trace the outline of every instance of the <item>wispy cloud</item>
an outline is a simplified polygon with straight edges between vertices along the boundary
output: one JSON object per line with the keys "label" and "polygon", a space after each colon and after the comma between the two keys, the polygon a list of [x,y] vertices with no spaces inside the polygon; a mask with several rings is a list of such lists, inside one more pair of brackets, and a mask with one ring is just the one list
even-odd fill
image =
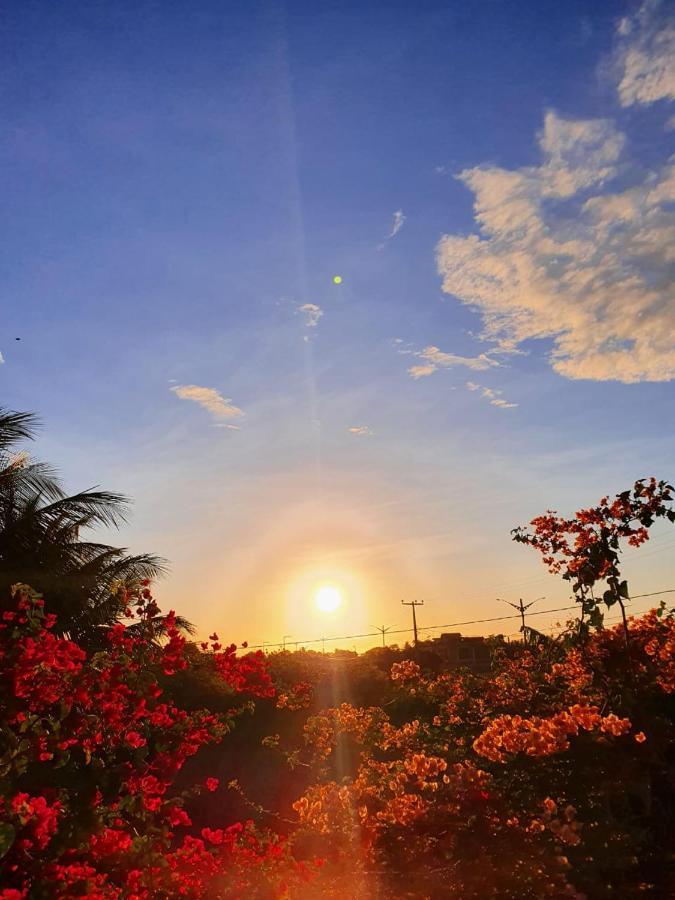
{"label": "wispy cloud", "polygon": [[618,91],[621,104],[625,107],[637,104],[648,105],[660,100],[675,100],[675,7],[661,0],[645,0],[637,12],[620,20],[617,28],[617,42],[613,60],[618,76]]}
{"label": "wispy cloud", "polygon": [[447,369],[461,366],[476,370],[485,370],[495,367],[499,367],[500,363],[486,354],[481,354],[476,357],[465,357],[455,354],[445,352],[434,346],[429,346],[413,354],[425,362],[415,365],[408,369],[408,374],[415,380],[432,374],[439,369],[443,368]]}
{"label": "wispy cloud", "polygon": [[363,426],[353,426],[348,428],[349,432],[357,436],[372,436],[373,432],[369,426],[361,425]]}
{"label": "wispy cloud", "polygon": [[316,327],[320,319],[323,315],[323,310],[318,305],[311,303],[306,303],[297,307],[298,312],[304,315],[306,327]]}
{"label": "wispy cloud", "polygon": [[[625,138],[608,120],[570,121],[549,112],[538,140],[542,156],[541,165],[511,170],[494,167],[478,167],[465,170],[458,176],[475,194],[474,212],[481,235],[443,237],[437,248],[437,260],[445,291],[482,312],[485,337],[513,350],[528,339],[553,339],[551,362],[555,371],[568,378],[631,382],[675,379],[675,278],[675,214],[675,159],[638,176],[636,167],[622,167]],[[610,193],[605,185],[621,171],[633,180]]]}
{"label": "wispy cloud", "polygon": [[408,369],[408,373],[412,378],[416,380],[420,378],[429,376],[437,370],[437,366],[430,364],[424,365],[414,365]]}
{"label": "wispy cloud", "polygon": [[232,424],[227,421],[245,416],[243,410],[232,404],[232,400],[224,398],[215,388],[192,385],[177,385],[169,389],[181,399],[194,402],[209,412],[219,427],[227,427],[237,430],[239,426]]}
{"label": "wispy cloud", "polygon": [[393,219],[389,234],[387,236],[383,242],[378,246],[378,250],[382,250],[385,246],[387,242],[394,238],[398,234],[405,224],[407,218],[401,208],[393,214]]}
{"label": "wispy cloud", "polygon": [[504,409],[516,408],[519,405],[516,403],[508,402],[501,397],[502,391],[488,388],[471,381],[467,381],[466,386],[470,391],[479,392],[481,397],[487,400],[493,406]]}
{"label": "wispy cloud", "polygon": [[406,217],[401,208],[394,213],[392,225],[391,230],[388,236],[389,239],[395,237],[402,228],[405,223]]}

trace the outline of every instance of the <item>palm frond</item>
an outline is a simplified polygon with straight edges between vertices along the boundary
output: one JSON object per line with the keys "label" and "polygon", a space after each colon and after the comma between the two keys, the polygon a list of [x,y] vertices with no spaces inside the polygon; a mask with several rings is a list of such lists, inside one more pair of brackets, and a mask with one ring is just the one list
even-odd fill
{"label": "palm frond", "polygon": [[111,581],[139,582],[145,579],[154,580],[165,575],[168,570],[168,561],[153,554],[147,554],[127,555],[126,549],[120,547],[118,559],[110,558],[105,567],[105,577]]}
{"label": "palm frond", "polygon": [[22,440],[33,440],[40,424],[39,419],[32,413],[11,411],[0,407],[0,450],[6,450]]}
{"label": "palm frond", "polygon": [[95,526],[116,527],[126,522],[127,509],[130,503],[129,499],[124,495],[116,493],[91,489],[69,496],[63,497],[47,505],[41,507],[40,514],[45,520],[51,520],[55,522],[66,520],[79,523],[80,527],[91,527]]}
{"label": "palm frond", "polygon": [[[19,441],[32,439],[38,423],[33,414],[12,412],[0,408],[0,608],[11,602],[10,585],[17,582],[28,583],[45,595],[49,610],[57,614],[57,631],[75,636],[87,643],[101,639],[101,629],[123,618],[126,604],[125,594],[120,587],[136,590],[142,580],[159,578],[168,570],[166,561],[151,554],[130,555],[127,550],[96,541],[83,540],[82,533],[89,529],[117,527],[125,523],[130,501],[124,495],[94,488],[67,496],[54,471],[47,465],[32,460],[16,446]],[[178,623],[188,631],[193,627],[181,618]]]}
{"label": "palm frond", "polygon": [[[167,625],[168,616],[163,614],[152,618],[151,622],[154,635],[158,639],[166,636],[168,630]],[[180,631],[190,635],[196,634],[196,627],[183,616],[174,616],[173,625]],[[136,622],[126,627],[131,635],[139,635],[143,633],[147,626],[144,622]]]}
{"label": "palm frond", "polygon": [[5,494],[11,490],[17,500],[22,502],[28,499],[31,495],[38,494],[54,501],[65,495],[54,470],[48,464],[22,460],[15,455],[7,457],[4,461],[0,462],[0,493]]}

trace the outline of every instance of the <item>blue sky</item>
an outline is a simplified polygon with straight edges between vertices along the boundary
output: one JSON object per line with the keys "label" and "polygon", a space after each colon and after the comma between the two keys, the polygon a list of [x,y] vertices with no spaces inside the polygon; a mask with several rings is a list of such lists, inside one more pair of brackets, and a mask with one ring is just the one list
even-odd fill
{"label": "blue sky", "polygon": [[[0,350],[3,405],[38,411],[46,426],[36,451],[56,463],[72,489],[99,483],[135,496],[135,517],[119,540],[169,557],[173,572],[159,591],[161,601],[238,641],[351,633],[371,623],[406,624],[399,600],[423,595],[429,625],[497,614],[496,595],[568,597],[527,550],[511,544],[508,530],[551,506],[567,513],[648,474],[672,479],[675,312],[673,289],[675,86],[673,8],[658,2],[300,3],[196,3],[8,3],[3,6],[1,32],[3,227]],[[635,592],[675,586],[674,539],[665,534],[629,562]],[[339,583],[346,603],[332,619],[318,618],[310,602],[315,583]]]}

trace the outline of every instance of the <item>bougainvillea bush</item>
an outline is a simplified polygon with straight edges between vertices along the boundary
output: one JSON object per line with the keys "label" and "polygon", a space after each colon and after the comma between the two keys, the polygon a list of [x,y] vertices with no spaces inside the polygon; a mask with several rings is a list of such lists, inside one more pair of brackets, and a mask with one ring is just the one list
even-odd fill
{"label": "bougainvillea bush", "polygon": [[[401,706],[358,708],[345,704],[312,717],[305,723],[304,759],[314,772],[313,782],[295,805],[305,845],[328,860],[312,896],[340,897],[341,879],[348,878],[341,896],[368,897],[465,898],[622,897],[672,897],[673,747],[673,697],[675,693],[675,618],[659,609],[630,622],[633,664],[629,674],[622,625],[602,631],[573,649],[553,640],[532,646],[508,645],[495,657],[493,675],[487,679],[460,671],[427,678],[412,659],[395,665],[390,676],[400,691]],[[397,709],[411,709],[411,701],[417,713],[400,717]]]}
{"label": "bougainvillea bush", "polygon": [[[582,617],[554,640],[529,629],[517,643],[494,642],[490,673],[429,669],[414,648],[398,655],[385,683],[376,679],[376,702],[353,700],[358,677],[335,669],[332,698],[352,692],[352,700],[322,708],[308,655],[278,659],[276,692],[265,657],[222,645],[216,633],[200,644],[187,644],[172,614],[161,616],[146,583],[125,590],[127,624],[112,624],[84,647],[60,631],[43,598],[24,585],[15,586],[14,605],[0,620],[0,900],[27,898],[213,898],[217,900],[438,900],[539,900],[544,897],[601,900],[675,897],[675,611],[664,606],[636,619],[627,615],[628,590],[618,571],[621,541],[642,545],[655,518],[673,521],[671,485],[651,480],[568,520],[547,513],[517,535],[542,553],[545,564],[573,582]],[[622,607],[622,623],[604,628],[594,590],[602,586],[601,603]],[[229,734],[244,712],[251,711],[237,757]],[[272,779],[283,787],[271,797]],[[202,696],[212,709],[199,708]]]}
{"label": "bougainvillea bush", "polygon": [[[29,897],[147,898],[164,897],[264,898],[286,896],[294,884],[311,876],[311,868],[292,861],[285,839],[256,828],[252,822],[219,822],[195,832],[185,805],[196,792],[217,790],[218,780],[208,777],[188,790],[177,790],[176,778],[187,760],[207,745],[222,741],[233,725],[237,711],[216,715],[207,711],[187,712],[164,698],[159,682],[189,666],[185,639],[167,618],[160,642],[152,629],[158,611],[146,585],[129,597],[137,621],[130,627],[119,624],[107,630],[107,648],[90,656],[75,642],[53,634],[54,617],[46,613],[43,599],[26,586],[16,586],[16,610],[5,612],[0,627],[0,789],[0,897],[7,900]],[[235,696],[267,697],[275,693],[261,653],[237,656],[234,646],[222,648],[215,633],[203,647],[213,668]]]}

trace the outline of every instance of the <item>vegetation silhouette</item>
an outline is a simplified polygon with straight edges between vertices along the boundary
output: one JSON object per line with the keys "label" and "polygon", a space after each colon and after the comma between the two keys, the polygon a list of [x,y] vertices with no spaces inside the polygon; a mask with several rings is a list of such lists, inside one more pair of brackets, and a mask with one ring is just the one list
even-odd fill
{"label": "vegetation silhouette", "polygon": [[[514,535],[540,552],[547,567],[573,583],[581,614],[555,637],[525,627],[520,641],[465,639],[451,632],[413,646],[375,647],[365,653],[284,650],[268,655],[224,643],[214,632],[207,640],[189,641],[173,612],[161,614],[145,575],[161,570],[161,561],[81,539],[81,530],[120,525],[127,507],[125,497],[95,490],[67,497],[51,469],[14,450],[34,434],[36,422],[28,413],[0,414],[0,576],[5,584],[18,571],[53,591],[54,601],[24,582],[1,588],[0,653],[0,900],[174,900],[543,900],[637,900],[675,896],[672,838],[675,808],[675,610],[661,606],[633,619],[619,560],[623,543],[643,546],[655,521],[674,522],[673,487],[650,478],[567,519],[548,512]],[[606,628],[602,610],[619,606],[622,622]]]}
{"label": "vegetation silhouette", "polygon": [[[57,630],[85,643],[100,640],[99,630],[123,619],[126,606],[124,591],[146,579],[156,579],[166,571],[166,562],[153,554],[130,554],[125,550],[94,539],[86,539],[87,532],[96,532],[102,528],[116,528],[125,523],[130,501],[121,494],[93,488],[68,496],[53,468],[42,462],[34,461],[23,448],[23,442],[34,439],[39,424],[34,414],[0,410],[0,602],[7,608],[13,583],[24,583],[49,596],[50,609],[57,617]],[[190,624],[181,617],[178,626],[191,630]]]}

